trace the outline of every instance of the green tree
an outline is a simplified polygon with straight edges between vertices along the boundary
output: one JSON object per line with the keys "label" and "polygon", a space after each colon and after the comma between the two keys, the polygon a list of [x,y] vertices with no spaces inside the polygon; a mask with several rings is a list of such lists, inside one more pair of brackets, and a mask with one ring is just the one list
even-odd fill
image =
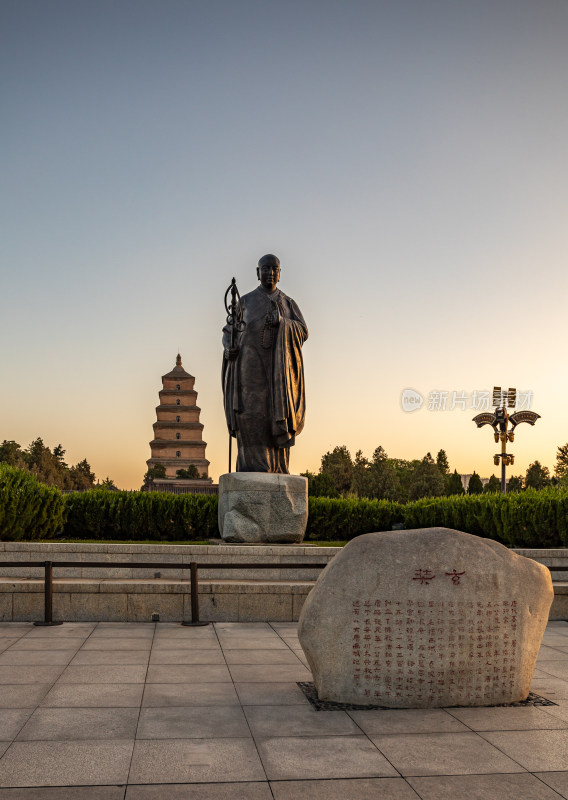
{"label": "green tree", "polygon": [[463,484],[461,478],[456,469],[449,477],[446,484],[446,491],[449,496],[454,495],[460,495],[464,494],[464,489]]}
{"label": "green tree", "polygon": [[336,490],[341,494],[347,493],[351,488],[353,476],[353,463],[349,451],[346,446],[336,446],[334,450],[325,454],[322,458],[321,463],[320,472],[328,474],[332,480]]}
{"label": "green tree", "polygon": [[541,465],[539,461],[537,460],[528,467],[525,479],[525,487],[539,489],[545,488],[550,482],[550,476],[548,468]]}
{"label": "green tree", "polygon": [[511,476],[507,484],[507,492],[514,491],[523,491],[523,476]]}
{"label": "green tree", "polygon": [[42,439],[39,437],[29,445],[24,454],[27,465],[27,469],[42,483],[59,488],[65,488],[67,483],[66,478],[66,468],[61,462],[60,458],[55,456],[51,451],[44,443]]}
{"label": "green tree", "polygon": [[367,458],[363,456],[362,450],[357,450],[353,464],[351,490],[359,497],[372,497],[372,483],[370,471],[370,464]]}
{"label": "green tree", "polygon": [[83,490],[93,488],[95,481],[95,475],[91,470],[90,466],[86,459],[85,459],[70,468],[70,475],[72,484],[71,488],[74,490]]}
{"label": "green tree", "polygon": [[146,485],[150,482],[155,479],[162,479],[166,477],[166,469],[164,465],[159,463],[148,469],[143,478],[144,482],[144,485]]}
{"label": "green tree", "polygon": [[413,472],[409,489],[409,496],[411,500],[418,499],[422,497],[431,497],[444,495],[445,491],[445,481],[437,465],[434,461],[430,453],[427,453]]}
{"label": "green tree", "polygon": [[495,493],[500,492],[501,488],[501,483],[499,479],[493,474],[492,474],[489,479],[488,483],[483,487],[483,493]]}
{"label": "green tree", "polygon": [[13,467],[20,469],[25,468],[26,466],[25,454],[18,443],[12,440],[4,440],[0,445],[0,463],[5,463]]}
{"label": "green tree", "polygon": [[375,449],[369,469],[369,474],[371,482],[371,492],[370,497],[377,499],[398,499],[401,493],[400,481],[397,472],[383,447],[380,446]]}
{"label": "green tree", "polygon": [[176,477],[182,479],[200,479],[201,476],[195,464],[190,464],[187,469],[180,469],[176,471]]}
{"label": "green tree", "polygon": [[332,479],[327,473],[319,473],[317,474],[307,471],[300,474],[308,479],[308,496],[315,497],[323,497],[338,498],[340,497],[339,493],[336,489]]}
{"label": "green tree", "polygon": [[396,476],[398,494],[393,498],[401,502],[407,502],[410,497],[410,489],[414,474],[416,470],[421,464],[421,460],[415,460],[409,461],[401,459],[388,459],[388,463],[392,468]]}
{"label": "green tree", "polygon": [[444,477],[449,477],[450,471],[447,455],[445,450],[441,449],[437,453],[436,462],[438,468]]}
{"label": "green tree", "polygon": [[555,468],[555,475],[560,485],[568,485],[568,443],[563,446],[559,446],[557,449],[557,454]]}
{"label": "green tree", "polygon": [[479,475],[474,471],[469,481],[468,486],[467,493],[470,495],[477,494],[481,494],[483,491],[483,485]]}

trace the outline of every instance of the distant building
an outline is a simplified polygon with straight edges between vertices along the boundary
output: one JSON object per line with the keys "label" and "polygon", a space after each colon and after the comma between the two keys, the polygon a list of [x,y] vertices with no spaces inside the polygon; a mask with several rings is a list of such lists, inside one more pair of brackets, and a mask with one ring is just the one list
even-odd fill
{"label": "distant building", "polygon": [[[205,457],[206,442],[202,440],[203,424],[199,422],[200,408],[196,405],[197,393],[194,389],[195,378],[183,369],[181,354],[177,354],[175,367],[168,373],[162,376],[162,389],[159,393],[160,404],[156,408],[157,420],[153,425],[154,437],[150,444],[152,457],[146,462],[149,470],[161,465],[165,470],[165,478],[154,477],[147,487],[152,490],[165,491],[173,491],[177,493],[198,492],[212,493],[217,491],[217,487],[208,476],[209,461]],[[178,470],[197,471],[198,475],[193,478],[179,478],[177,474]]]}
{"label": "distant building", "polygon": [[[469,474],[461,474],[460,476],[465,493],[467,492],[470,480],[473,474],[473,473]],[[480,478],[482,485],[485,486],[489,482],[489,478]]]}

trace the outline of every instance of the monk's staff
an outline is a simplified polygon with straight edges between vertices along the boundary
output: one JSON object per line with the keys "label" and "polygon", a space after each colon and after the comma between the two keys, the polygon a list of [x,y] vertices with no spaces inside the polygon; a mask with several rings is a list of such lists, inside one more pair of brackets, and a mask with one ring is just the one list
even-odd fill
{"label": "monk's staff", "polygon": [[[224,300],[225,309],[227,313],[227,322],[231,331],[231,351],[235,350],[237,334],[243,332],[246,326],[243,317],[240,294],[239,293],[234,276],[231,282],[225,293]],[[232,452],[232,432],[229,430],[229,473],[231,472]],[[229,291],[231,294],[231,301],[229,305],[228,301]]]}

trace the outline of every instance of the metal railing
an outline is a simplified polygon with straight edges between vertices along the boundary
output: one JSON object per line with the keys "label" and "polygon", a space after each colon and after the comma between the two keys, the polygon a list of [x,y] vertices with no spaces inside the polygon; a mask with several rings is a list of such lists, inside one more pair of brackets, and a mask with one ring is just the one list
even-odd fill
{"label": "metal railing", "polygon": [[[33,622],[37,626],[51,626],[63,624],[63,621],[53,621],[53,569],[65,567],[103,569],[113,568],[175,570],[189,570],[191,614],[191,621],[183,621],[179,624],[186,626],[205,626],[210,623],[199,620],[199,580],[198,575],[199,563],[195,561],[184,564],[177,564],[157,562],[61,561],[0,561],[0,568],[7,567],[23,568],[44,567],[44,620]],[[321,569],[327,567],[327,563],[212,563],[204,562],[200,565],[207,570],[216,569]]]}

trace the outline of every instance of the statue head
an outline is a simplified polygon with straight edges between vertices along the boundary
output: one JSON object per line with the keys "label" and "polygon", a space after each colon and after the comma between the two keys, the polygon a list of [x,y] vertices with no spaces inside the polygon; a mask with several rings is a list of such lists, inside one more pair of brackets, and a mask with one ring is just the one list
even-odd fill
{"label": "statue head", "polygon": [[257,268],[257,277],[264,289],[271,291],[275,289],[280,277],[280,261],[275,255],[271,254],[265,255],[259,260]]}

